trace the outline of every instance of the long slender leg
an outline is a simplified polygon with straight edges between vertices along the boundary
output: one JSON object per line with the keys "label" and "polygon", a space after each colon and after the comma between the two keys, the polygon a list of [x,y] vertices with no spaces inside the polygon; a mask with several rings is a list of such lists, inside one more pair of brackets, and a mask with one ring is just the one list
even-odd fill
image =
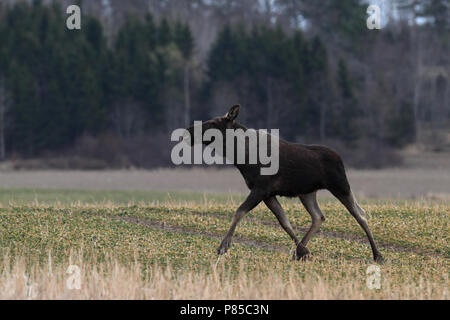
{"label": "long slender leg", "polygon": [[305,208],[310,215],[312,219],[312,223],[310,228],[302,239],[301,242],[305,247],[309,241],[311,237],[320,227],[325,218],[318,205],[316,197],[316,192],[298,196]]}
{"label": "long slender leg", "polygon": [[236,212],[229,230],[222,241],[217,251],[219,255],[226,253],[228,249],[231,244],[231,240],[236,227],[239,222],[244,215],[255,207],[263,200],[263,196],[257,191],[252,190],[246,200],[241,205]]}
{"label": "long slender leg", "polygon": [[268,208],[273,212],[280,224],[283,228],[288,234],[295,243],[297,245],[299,241],[284,211],[276,197],[274,196],[264,200],[264,201]]}
{"label": "long slender leg", "polygon": [[350,194],[346,196],[339,196],[337,197],[346,208],[357,221],[362,228],[365,232],[369,240],[372,250],[374,259],[377,263],[382,261],[382,257],[376,246],[374,239],[368,226],[365,211],[359,206],[354,197],[351,191]]}

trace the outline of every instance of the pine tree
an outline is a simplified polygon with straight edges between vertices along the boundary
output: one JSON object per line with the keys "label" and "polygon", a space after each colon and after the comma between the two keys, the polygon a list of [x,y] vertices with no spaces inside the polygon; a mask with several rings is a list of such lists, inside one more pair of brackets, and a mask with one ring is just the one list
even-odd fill
{"label": "pine tree", "polygon": [[338,90],[339,88],[340,103],[334,115],[338,121],[336,130],[339,137],[349,145],[352,145],[359,137],[360,132],[358,123],[359,111],[356,99],[353,92],[353,84],[345,62],[343,59],[339,59],[338,63],[337,80]]}
{"label": "pine tree", "polygon": [[306,60],[305,71],[308,78],[308,102],[305,106],[304,114],[306,122],[306,125],[312,136],[318,135],[321,140],[325,139],[326,133],[326,123],[328,112],[327,108],[329,103],[326,99],[330,90],[329,77],[329,70],[327,52],[325,47],[319,37],[315,36],[311,41],[308,58]]}
{"label": "pine tree", "polygon": [[387,130],[386,139],[389,144],[394,147],[402,147],[409,143],[413,142],[415,138],[415,133],[414,116],[413,109],[411,104],[405,101],[403,101],[397,111],[389,114],[386,120],[387,124]]}
{"label": "pine tree", "polygon": [[190,101],[191,97],[190,86],[190,69],[191,61],[194,45],[194,40],[188,25],[184,25],[178,22],[175,26],[174,39],[177,45],[183,56],[183,78],[184,112],[184,126],[188,128],[190,121],[189,115],[191,111]]}
{"label": "pine tree", "polygon": [[172,41],[173,37],[172,33],[172,29],[167,19],[164,17],[161,21],[161,22],[158,29],[158,44],[161,46],[165,46],[169,44]]}

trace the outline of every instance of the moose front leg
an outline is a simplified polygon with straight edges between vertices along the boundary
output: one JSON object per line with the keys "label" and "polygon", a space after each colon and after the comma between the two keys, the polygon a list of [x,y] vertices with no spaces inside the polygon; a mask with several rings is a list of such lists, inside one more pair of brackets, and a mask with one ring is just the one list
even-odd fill
{"label": "moose front leg", "polygon": [[260,203],[263,199],[262,195],[256,191],[251,191],[251,192],[245,201],[241,205],[236,212],[229,230],[225,236],[217,250],[219,255],[226,253],[231,244],[231,240],[236,227],[239,222],[246,213],[250,211]]}
{"label": "moose front leg", "polygon": [[299,242],[299,241],[286,215],[278,200],[277,200],[275,196],[269,198],[264,200],[264,201],[267,206],[273,213],[276,217],[282,227],[288,234],[294,242],[296,246]]}

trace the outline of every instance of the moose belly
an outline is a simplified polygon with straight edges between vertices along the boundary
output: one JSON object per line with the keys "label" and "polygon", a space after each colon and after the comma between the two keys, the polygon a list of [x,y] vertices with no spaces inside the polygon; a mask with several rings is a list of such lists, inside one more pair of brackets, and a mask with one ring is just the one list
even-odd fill
{"label": "moose belly", "polygon": [[273,194],[275,195],[287,197],[296,197],[303,194],[306,194],[314,192],[320,189],[325,189],[323,188],[325,187],[318,183],[314,184],[312,184],[302,185],[297,187],[291,188],[284,188],[282,187],[274,190]]}
{"label": "moose belly", "polygon": [[264,194],[268,196],[272,196],[276,195],[280,196],[293,197],[313,192],[317,190],[325,188],[325,180],[321,173],[321,171],[314,168],[297,168],[293,169],[288,167],[281,167],[277,174],[273,175],[261,175],[254,168],[248,166],[244,168],[242,167],[239,168],[244,178],[247,185],[250,190],[259,190]]}
{"label": "moose belly", "polygon": [[322,176],[317,174],[313,174],[310,172],[283,172],[281,171],[279,175],[275,176],[270,186],[272,190],[271,194],[282,196],[290,197],[294,197],[298,196],[302,194],[306,194],[322,189],[326,187]]}

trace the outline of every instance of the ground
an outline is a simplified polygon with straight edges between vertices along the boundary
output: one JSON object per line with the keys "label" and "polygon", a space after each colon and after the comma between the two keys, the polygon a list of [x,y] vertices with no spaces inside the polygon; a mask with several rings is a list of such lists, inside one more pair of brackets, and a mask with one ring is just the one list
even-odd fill
{"label": "ground", "polygon": [[[210,168],[206,169],[193,167],[192,169],[161,169],[157,170],[73,171],[42,170],[30,171],[0,171],[0,188],[12,189],[21,188],[33,189],[82,190],[106,190],[155,191],[159,192],[170,191],[207,192],[241,194],[246,194],[248,190],[239,172],[233,168],[222,169]],[[355,194],[360,198],[383,199],[389,198],[404,199],[433,198],[445,200],[450,200],[450,154],[448,167],[388,169],[380,170],[348,170],[349,181]],[[328,196],[326,192],[322,195]]]}
{"label": "ground", "polygon": [[[291,261],[292,242],[266,207],[262,204],[246,215],[237,228],[233,244],[227,254],[219,258],[215,251],[228,228],[235,210],[245,196],[239,186],[227,190],[236,177],[231,171],[203,170],[140,172],[103,172],[14,172],[0,173],[0,248],[0,298],[70,298],[224,299],[328,299],[448,299],[449,233],[448,173],[434,174],[418,172],[416,177],[397,171],[350,172],[350,183],[372,191],[372,197],[356,192],[368,215],[369,225],[385,259],[384,264],[374,264],[368,242],[361,229],[343,207],[324,192],[319,201],[326,218],[320,232],[313,237],[308,246],[312,254],[310,262]],[[283,199],[282,203],[295,229],[302,235],[310,225],[310,217],[297,199]],[[392,193],[393,186],[378,187],[377,182],[390,178],[391,184],[402,180],[423,182],[430,194],[420,192],[420,186],[409,186],[401,189],[402,194]],[[137,188],[139,184],[152,177],[160,177],[160,181],[149,181],[147,188]],[[373,269],[379,267],[379,289]],[[202,192],[202,182],[209,186],[209,192]],[[183,189],[195,190],[186,193]]]}

